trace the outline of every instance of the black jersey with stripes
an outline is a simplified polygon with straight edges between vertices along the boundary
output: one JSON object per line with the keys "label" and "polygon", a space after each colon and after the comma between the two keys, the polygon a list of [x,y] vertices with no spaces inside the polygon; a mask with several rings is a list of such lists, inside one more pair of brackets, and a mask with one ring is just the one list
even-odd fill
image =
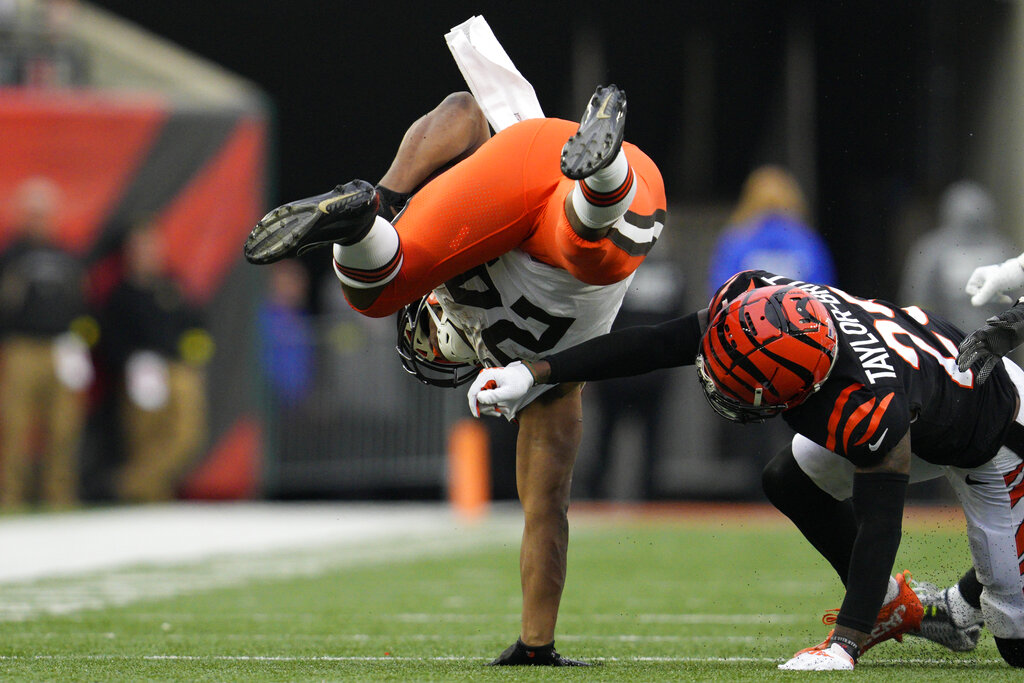
{"label": "black jersey with stripes", "polygon": [[998,450],[1015,415],[1017,393],[1004,367],[1000,364],[986,383],[978,387],[973,369],[961,373],[956,366],[957,345],[966,335],[945,319],[916,307],[900,308],[884,301],[860,299],[833,287],[802,282],[763,271],[746,271],[731,278],[712,298],[709,314],[712,319],[719,309],[743,290],[768,285],[795,285],[807,291],[825,305],[836,324],[839,343],[838,358],[826,383],[803,403],[781,414],[795,431],[861,466],[872,466],[910,430],[912,452],[929,463],[971,468],[989,460]]}

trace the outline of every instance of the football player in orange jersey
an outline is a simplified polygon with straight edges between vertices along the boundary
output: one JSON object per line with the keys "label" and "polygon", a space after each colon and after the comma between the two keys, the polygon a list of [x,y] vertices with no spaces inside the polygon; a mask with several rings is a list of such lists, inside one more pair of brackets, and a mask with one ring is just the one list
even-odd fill
{"label": "football player in orange jersey", "polygon": [[[329,192],[280,206],[257,223],[244,247],[248,261],[261,264],[296,255],[318,245],[333,245],[333,267],[351,307],[374,318],[400,312],[400,341],[406,367],[428,382],[452,387],[471,378],[480,365],[502,365],[517,357],[534,357],[563,349],[608,331],[632,277],[664,227],[666,204],[663,183],[657,167],[643,152],[623,140],[627,99],[621,89],[599,86],[579,124],[557,119],[528,119],[505,128],[489,139],[481,116],[465,95],[456,96],[412,126],[394,163],[377,188],[358,179]],[[555,623],[565,579],[571,475],[581,437],[581,383],[542,387],[510,403],[493,406],[493,412],[518,421],[517,487],[525,518],[520,560],[523,601],[520,637],[493,664],[581,665],[554,651]],[[450,160],[457,163],[419,187],[423,180]]]}

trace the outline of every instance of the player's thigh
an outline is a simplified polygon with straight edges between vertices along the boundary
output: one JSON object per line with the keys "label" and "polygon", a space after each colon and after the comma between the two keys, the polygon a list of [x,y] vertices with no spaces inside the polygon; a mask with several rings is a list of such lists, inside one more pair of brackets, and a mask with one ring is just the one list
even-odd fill
{"label": "player's thigh", "polygon": [[[850,461],[797,433],[793,439],[792,446],[794,457],[799,466],[819,488],[838,500],[845,500],[852,495],[853,478],[855,467]],[[929,463],[912,454],[911,461],[910,483],[916,483],[931,480],[943,475],[947,468]]]}
{"label": "player's thigh", "polygon": [[1024,485],[1011,478],[1008,484],[1006,474],[1019,470],[1022,460],[1015,454],[1004,446],[992,460],[977,468],[969,469],[949,468],[948,479],[964,508],[972,557],[979,581],[983,584],[982,607],[986,625],[994,635],[1003,638],[1024,638],[1024,578],[1020,572],[1018,538],[1024,524],[1024,506],[1013,504]]}
{"label": "player's thigh", "polygon": [[558,385],[520,411],[517,445],[517,484],[521,501],[528,512],[534,507],[562,506],[567,504],[573,468],[582,435],[582,419],[581,384]]}

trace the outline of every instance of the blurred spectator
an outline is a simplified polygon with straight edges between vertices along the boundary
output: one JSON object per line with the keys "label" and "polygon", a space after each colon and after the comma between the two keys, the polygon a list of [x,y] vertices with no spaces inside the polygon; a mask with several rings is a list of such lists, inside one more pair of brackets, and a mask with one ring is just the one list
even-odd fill
{"label": "blurred spectator", "polygon": [[124,246],[125,277],[108,299],[103,322],[104,341],[111,367],[123,373],[123,401],[121,414],[126,460],[115,481],[116,493],[121,500],[147,502],[172,499],[183,476],[205,444],[207,427],[207,409],[204,366],[213,354],[213,340],[203,327],[199,313],[186,300],[179,286],[165,271],[164,248],[160,233],[152,223],[143,220],[129,233]]}
{"label": "blurred spectator", "polygon": [[55,231],[60,198],[58,186],[46,178],[33,178],[23,183],[15,193],[15,241],[0,258],[0,406],[0,457],[3,461],[2,502],[7,509],[28,503],[33,475],[33,455],[37,447],[40,452],[40,499],[53,506],[67,506],[78,502],[78,449],[84,423],[85,403],[84,390],[94,378],[86,340],[90,336],[83,293],[85,271],[78,259],[57,245]]}
{"label": "blurred spectator", "polygon": [[[638,458],[634,464],[639,483],[638,497],[643,500],[653,499],[657,493],[654,474],[659,451],[659,440],[665,403],[666,391],[674,375],[669,372],[657,372],[633,377],[613,379],[592,383],[597,399],[599,433],[594,461],[587,467],[583,481],[586,494],[593,499],[611,497],[612,452],[616,434],[632,421],[639,427],[640,435]],[[684,313],[685,290],[682,272],[673,262],[651,255],[636,273],[613,325],[612,329],[660,323]]]}
{"label": "blurred spectator", "polygon": [[87,84],[89,76],[89,58],[85,46],[73,36],[71,29],[76,19],[78,7],[77,0],[38,0],[34,2],[22,3],[0,0],[0,85],[17,85],[37,87],[63,87]]}
{"label": "blurred spectator", "polygon": [[1018,254],[1021,249],[998,230],[994,201],[980,184],[968,181],[959,181],[949,186],[943,194],[939,208],[938,227],[920,237],[911,246],[904,270],[899,298],[905,305],[917,305],[936,312],[968,332],[982,326],[986,318],[999,314],[1006,308],[999,300],[979,307],[970,306],[963,288],[976,267],[1001,262]]}
{"label": "blurred spectator", "polygon": [[267,298],[259,314],[262,343],[263,368],[269,383],[271,398],[276,407],[291,408],[300,404],[312,390],[314,376],[314,332],[306,307],[309,290],[309,275],[301,263],[294,261],[280,261],[271,268]]}
{"label": "blurred spectator", "polygon": [[762,269],[799,279],[826,284],[835,284],[835,274],[832,256],[825,241],[808,223],[808,210],[803,193],[794,177],[785,169],[775,166],[762,166],[751,173],[744,184],[738,204],[729,221],[717,239],[710,262],[708,287],[709,295],[737,272],[752,269]]}
{"label": "blurred spectator", "polygon": [[[708,297],[735,273],[751,269],[762,269],[806,281],[835,284],[834,262],[826,242],[810,225],[807,204],[801,188],[790,172],[778,166],[767,165],[755,169],[745,181],[736,208],[716,242],[709,267]],[[792,436],[792,431],[781,421],[768,421],[762,424],[745,424],[740,429],[722,420],[718,430],[719,453],[723,459],[743,468],[743,473],[734,473],[728,478],[735,486],[734,495],[738,497],[760,496],[760,469]]]}

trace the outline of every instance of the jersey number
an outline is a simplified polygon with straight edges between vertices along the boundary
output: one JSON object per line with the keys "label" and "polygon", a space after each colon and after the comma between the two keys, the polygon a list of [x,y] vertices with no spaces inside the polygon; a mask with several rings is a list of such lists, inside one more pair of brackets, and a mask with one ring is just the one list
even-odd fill
{"label": "jersey number", "polygon": [[[576,318],[556,316],[544,310],[521,295],[512,305],[509,310],[524,321],[532,319],[546,325],[545,330],[538,336],[507,319],[498,320],[483,330],[481,336],[488,349],[503,366],[516,359],[501,351],[499,344],[507,340],[511,341],[539,356],[551,350],[561,340]],[[500,294],[485,266],[481,265],[449,280],[446,284],[453,299],[459,304],[484,309],[500,308],[503,304]],[[479,285],[471,289],[466,287],[467,282],[474,280],[485,288],[479,289]]]}
{"label": "jersey number", "polygon": [[[886,345],[915,369],[919,368],[919,358],[917,349],[933,357],[957,385],[972,389],[974,377],[972,370],[960,371],[955,360],[957,353],[956,345],[950,340],[934,332],[932,336],[950,355],[945,355],[924,339],[912,333],[892,319],[875,319],[874,326]],[[894,317],[893,311],[887,307],[877,303],[856,298],[842,293],[847,301],[859,305],[870,313],[880,313],[890,318]],[[927,314],[917,306],[902,309],[905,313],[923,325],[928,325]],[[899,337],[907,339],[912,345],[903,343]]]}

